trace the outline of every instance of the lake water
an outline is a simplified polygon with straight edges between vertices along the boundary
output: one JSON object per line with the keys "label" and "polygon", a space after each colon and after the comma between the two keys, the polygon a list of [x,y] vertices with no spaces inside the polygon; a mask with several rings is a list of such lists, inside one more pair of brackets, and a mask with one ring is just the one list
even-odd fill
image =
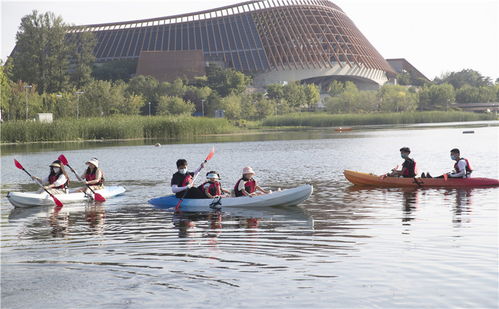
{"label": "lake water", "polygon": [[[341,174],[344,169],[383,173],[402,163],[398,149],[409,145],[420,169],[435,176],[452,168],[448,150],[457,146],[475,168],[474,177],[499,178],[498,122],[485,124],[456,124],[452,127],[368,128],[341,133],[327,129],[240,136],[200,138],[193,143],[177,142],[155,147],[149,142],[32,145],[2,147],[1,194],[1,308],[8,308],[301,308],[305,306],[319,308],[498,308],[498,212],[499,188],[463,189],[361,189],[351,186]],[[251,165],[261,186],[276,190],[310,182],[315,190],[310,199],[297,207],[276,207],[261,211],[253,209],[230,210],[221,214],[212,213],[177,216],[168,211],[153,208],[146,200],[170,193],[169,183],[177,158],[186,158],[193,169],[205,158],[213,145],[217,152],[206,168],[220,171],[225,187],[233,186],[244,166]],[[72,166],[82,172],[86,159],[99,157],[108,184],[127,186],[127,194],[100,205],[67,205],[57,214],[52,207],[37,207],[23,210],[13,209],[5,196],[8,191],[27,191],[36,189],[29,178],[12,163],[17,158],[31,174],[43,175],[48,171],[47,165],[61,153],[65,154]],[[463,130],[474,130],[475,134],[462,134]]]}

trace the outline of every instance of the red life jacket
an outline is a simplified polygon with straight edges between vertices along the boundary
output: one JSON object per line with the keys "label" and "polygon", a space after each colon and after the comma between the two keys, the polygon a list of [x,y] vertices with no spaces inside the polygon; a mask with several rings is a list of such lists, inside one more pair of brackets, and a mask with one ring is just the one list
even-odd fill
{"label": "red life jacket", "polygon": [[[245,191],[248,193],[252,193],[256,191],[256,182],[254,179],[250,179],[252,180],[246,181],[245,186]],[[234,188],[234,190],[236,197],[244,196],[241,189],[240,191],[238,188],[241,181],[244,181],[242,177],[241,179],[238,180]]]}
{"label": "red life jacket", "polygon": [[414,177],[418,174],[417,166],[416,161],[412,160],[414,159],[408,159],[411,160],[414,164],[414,173],[415,174],[411,175],[411,171],[410,170],[406,168],[403,172],[402,176],[407,178]]}
{"label": "red life jacket", "polygon": [[222,190],[220,182],[206,182],[204,183],[198,187],[204,194],[205,190],[205,185],[208,184],[209,184],[208,191],[209,194],[213,196],[217,196],[222,194]]}
{"label": "red life jacket", "polygon": [[[85,180],[88,181],[92,181],[96,179],[96,175],[97,169],[95,169],[93,173],[88,174],[88,173],[84,175]],[[102,185],[104,182],[104,176],[102,170],[101,172],[101,177],[100,182],[94,185]]]}
{"label": "red life jacket", "polygon": [[[54,183],[58,180],[59,176],[63,175],[64,174],[60,174],[58,175],[49,175],[48,180],[50,185]],[[63,189],[67,188],[68,184],[69,184],[69,180],[67,179],[65,183],[57,187],[53,187],[56,189]]]}
{"label": "red life jacket", "polygon": [[464,160],[466,163],[466,175],[470,175],[472,172],[473,171],[469,162],[466,158],[461,158],[454,164],[454,168],[457,174],[458,172],[459,174],[460,170],[458,166],[459,161]]}
{"label": "red life jacket", "polygon": [[192,175],[188,173],[185,176],[184,181],[183,179],[181,186],[179,187],[184,187],[188,185],[192,178]]}

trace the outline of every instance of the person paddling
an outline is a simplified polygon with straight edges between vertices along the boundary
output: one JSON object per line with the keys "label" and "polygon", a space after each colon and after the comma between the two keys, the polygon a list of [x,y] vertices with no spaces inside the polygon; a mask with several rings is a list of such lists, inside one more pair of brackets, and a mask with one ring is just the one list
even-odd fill
{"label": "person paddling", "polygon": [[[200,165],[200,167],[193,172],[188,172],[187,168],[188,164],[185,159],[179,159],[176,163],[177,168],[177,172],[173,174],[171,181],[171,188],[173,192],[177,198],[196,199],[206,198],[205,197],[204,193],[196,187],[193,187],[193,180],[201,170],[204,166],[204,163]],[[186,192],[184,191],[189,190]]]}
{"label": "person paddling", "polygon": [[391,173],[390,173],[385,176],[392,177],[397,177],[412,178],[416,176],[416,163],[413,159],[409,158],[409,156],[411,152],[409,147],[402,147],[400,150],[401,157],[404,159],[401,170],[394,169],[393,168]]}
{"label": "person paddling", "polygon": [[470,164],[468,160],[465,158],[460,157],[460,150],[456,148],[455,148],[450,151],[450,158],[456,162],[454,165],[454,171],[437,177],[435,178],[444,178],[448,177],[455,178],[471,178],[472,169]]}
{"label": "person paddling", "polygon": [[[99,167],[99,162],[97,158],[93,158],[88,161],[84,163],[88,166],[85,172],[82,174],[81,178],[85,180],[85,184],[86,184],[93,190],[102,190],[104,187],[104,175],[103,171]],[[82,191],[87,191],[87,187],[80,188],[76,191],[84,192]],[[91,193],[89,189],[87,193]]]}
{"label": "person paddling", "polygon": [[[57,160],[52,162],[49,166],[50,168],[50,173],[46,178],[42,179],[32,175],[32,179],[37,181],[43,184],[48,184],[44,188],[48,190],[52,194],[60,194],[67,193],[67,189],[69,184],[69,178],[63,166],[59,160]],[[39,189],[39,193],[43,192],[43,189]]]}
{"label": "person paddling", "polygon": [[259,185],[258,187],[256,180],[252,177],[256,174],[251,167],[245,167],[243,170],[243,176],[237,182],[234,188],[235,195],[236,197],[247,196],[252,196],[257,195],[257,190],[265,194],[269,193],[263,189]]}
{"label": "person paddling", "polygon": [[211,171],[206,174],[207,181],[198,187],[205,195],[206,198],[213,198],[217,197],[222,196],[223,192],[230,195],[230,191],[223,189],[219,180],[220,180],[220,175],[215,171]]}

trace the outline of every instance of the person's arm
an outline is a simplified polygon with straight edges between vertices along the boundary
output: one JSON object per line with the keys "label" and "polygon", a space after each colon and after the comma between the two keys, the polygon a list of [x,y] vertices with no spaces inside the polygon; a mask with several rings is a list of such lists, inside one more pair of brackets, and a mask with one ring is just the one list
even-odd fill
{"label": "person's arm", "polygon": [[449,174],[449,177],[454,178],[463,178],[466,174],[466,163],[464,160],[460,160],[458,163],[458,167],[460,171],[460,172],[457,173],[455,172]]}
{"label": "person's arm", "polygon": [[204,167],[204,163],[202,163],[193,173],[193,179],[196,178],[199,173]]}
{"label": "person's arm", "polygon": [[268,192],[263,189],[258,185],[256,185],[256,189],[264,193],[264,194],[268,194]]}
{"label": "person's arm", "polygon": [[205,185],[203,188],[203,191],[208,198],[212,198],[215,197],[211,195],[209,191],[209,185]]}
{"label": "person's arm", "polygon": [[191,187],[193,186],[188,185],[183,187],[179,187],[175,184],[170,188],[172,188],[172,192],[175,193],[181,192],[186,190],[190,188]]}

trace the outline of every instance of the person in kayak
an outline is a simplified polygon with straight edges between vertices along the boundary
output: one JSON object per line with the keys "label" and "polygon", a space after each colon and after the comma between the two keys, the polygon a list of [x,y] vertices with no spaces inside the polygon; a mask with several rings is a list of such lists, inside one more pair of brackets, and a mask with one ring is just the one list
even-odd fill
{"label": "person in kayak", "polygon": [[[102,190],[104,187],[104,175],[103,171],[99,167],[99,160],[95,157],[84,163],[88,166],[85,172],[81,176],[82,179],[84,179],[86,185],[88,185],[91,189],[96,190]],[[83,187],[76,190],[82,192],[84,191],[90,192],[87,187]]]}
{"label": "person in kayak", "polygon": [[173,192],[177,198],[198,199],[205,198],[205,194],[201,190],[196,187],[193,187],[193,180],[201,170],[205,166],[203,162],[200,167],[193,172],[188,172],[187,170],[188,162],[184,159],[179,159],[176,163],[177,168],[177,172],[173,174],[171,181],[171,187]]}
{"label": "person in kayak", "polygon": [[251,167],[244,167],[242,177],[238,180],[234,188],[235,195],[236,197],[247,196],[251,196],[258,195],[257,190],[264,194],[268,194],[268,192],[263,189],[259,186],[258,187],[256,180],[252,177],[256,174]]}
{"label": "person in kayak", "polygon": [[410,152],[411,152],[409,147],[402,147],[400,150],[401,157],[404,159],[401,170],[393,169],[392,169],[391,173],[390,173],[385,176],[392,177],[397,177],[412,178],[416,176],[416,163],[413,159],[409,158]]}
{"label": "person in kayak", "polygon": [[450,158],[456,162],[454,165],[454,171],[437,177],[435,178],[444,178],[448,177],[455,178],[471,178],[471,174],[473,170],[468,160],[468,159],[460,157],[460,150],[456,148],[455,148],[450,151]]}
{"label": "person in kayak", "polygon": [[220,178],[219,174],[215,171],[211,171],[206,174],[207,181],[198,187],[205,195],[205,198],[213,198],[221,196],[225,193],[230,195],[230,191],[223,189],[220,182]]}
{"label": "person in kayak", "polygon": [[[32,175],[32,179],[39,182],[39,183],[48,184],[43,187],[46,189],[52,194],[60,194],[67,193],[67,190],[69,182],[69,178],[64,168],[62,163],[58,160],[52,162],[49,166],[50,168],[50,173],[46,178],[42,179]],[[41,188],[38,193],[45,192]]]}

